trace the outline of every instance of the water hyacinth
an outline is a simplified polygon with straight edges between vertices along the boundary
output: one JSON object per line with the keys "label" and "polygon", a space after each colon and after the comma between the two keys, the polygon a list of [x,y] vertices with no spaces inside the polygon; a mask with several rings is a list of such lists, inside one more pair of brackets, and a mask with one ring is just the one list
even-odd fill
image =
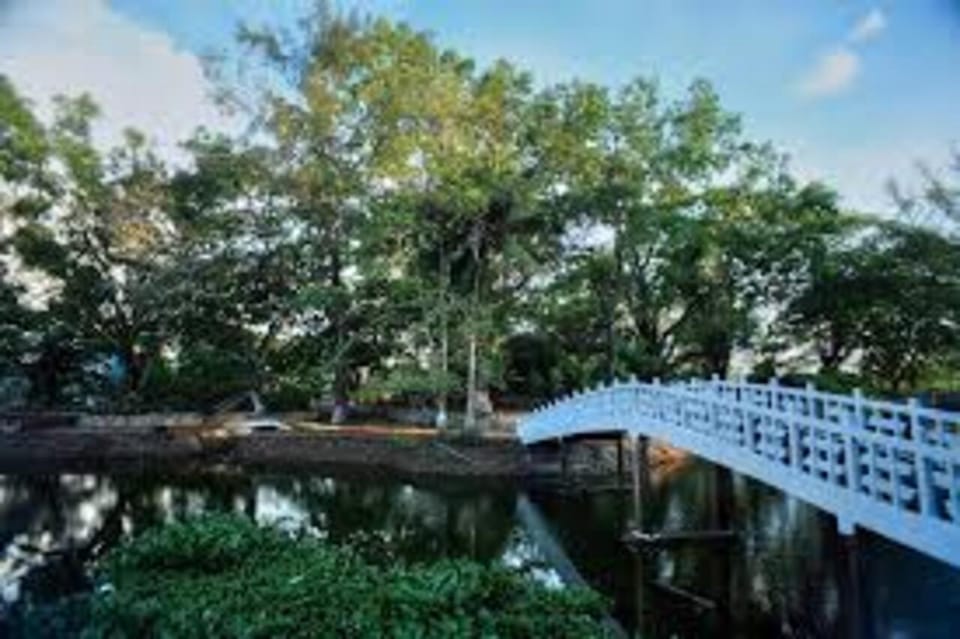
{"label": "water hyacinth", "polygon": [[52,622],[57,617],[39,609],[24,627],[33,636],[60,636],[66,626],[85,637],[497,637],[568,637],[576,639],[609,636],[603,623],[605,604],[596,593],[580,590],[551,590],[505,567],[462,560],[444,560],[428,564],[379,566],[367,561],[355,547],[331,545],[312,538],[296,538],[275,529],[262,528],[240,517],[209,516],[154,529],[116,549],[97,567],[98,588],[88,596],[82,610],[72,601],[72,622]]}

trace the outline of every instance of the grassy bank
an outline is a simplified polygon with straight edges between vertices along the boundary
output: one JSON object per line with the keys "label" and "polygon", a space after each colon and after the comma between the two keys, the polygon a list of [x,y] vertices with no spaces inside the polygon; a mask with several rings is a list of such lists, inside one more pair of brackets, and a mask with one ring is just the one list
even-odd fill
{"label": "grassy bank", "polygon": [[595,593],[579,590],[551,590],[510,569],[460,560],[446,560],[424,565],[388,565],[361,548],[330,545],[312,538],[294,538],[273,529],[260,528],[245,519],[216,515],[155,529],[115,549],[96,569],[97,589],[91,594],[25,612],[20,631],[23,636],[156,637],[518,637],[590,638],[608,636],[601,622],[605,605]]}

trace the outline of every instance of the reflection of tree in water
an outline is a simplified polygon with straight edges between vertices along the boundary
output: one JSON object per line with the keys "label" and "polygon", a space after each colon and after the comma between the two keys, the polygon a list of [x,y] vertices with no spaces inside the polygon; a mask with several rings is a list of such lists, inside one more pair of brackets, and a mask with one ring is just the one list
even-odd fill
{"label": "reflection of tree in water", "polygon": [[[775,490],[741,477],[734,482],[735,527],[740,535],[740,546],[726,550],[708,546],[688,546],[660,554],[653,569],[655,575],[692,592],[706,596],[727,609],[729,617],[723,621],[749,636],[833,637],[838,633],[840,599],[838,570],[842,564],[838,558],[837,538],[831,518]],[[705,463],[695,464],[655,489],[648,523],[652,529],[708,529],[714,496],[715,467]]]}
{"label": "reflection of tree in water", "polygon": [[750,575],[750,580],[742,585],[749,590],[752,605],[744,611],[748,615],[744,622],[761,634],[773,632],[798,637],[831,637],[840,635],[840,572],[843,566],[834,519],[813,508],[763,485],[743,481],[737,494],[739,510],[738,519],[743,522],[747,552],[741,553],[744,575]]}
{"label": "reflection of tree in water", "polygon": [[497,491],[471,484],[427,484],[413,485],[382,478],[352,478],[348,481],[289,477],[273,478],[260,479],[262,489],[269,486],[306,514],[310,526],[320,534],[336,542],[356,543],[384,559],[402,558],[413,562],[443,556],[464,556],[486,561],[498,557],[507,543],[513,523],[515,495],[512,490]]}
{"label": "reflection of tree in water", "polygon": [[37,598],[52,598],[87,586],[86,562],[105,534],[114,527],[115,517],[111,516],[117,504],[117,495],[108,479],[90,475],[36,475],[23,477],[5,476],[0,478],[0,584],[4,602],[11,603],[20,598],[21,591],[31,592]]}
{"label": "reflection of tree in water", "polygon": [[10,476],[0,477],[0,545],[5,548],[16,539],[22,545],[30,545],[44,550],[51,549],[55,540],[67,545],[81,541],[99,525],[101,512],[115,503],[115,495],[108,479],[91,475],[37,475],[24,477]]}
{"label": "reflection of tree in water", "polygon": [[[663,555],[658,567],[662,575],[695,592],[705,592],[715,601],[728,603],[731,623],[749,636],[835,637],[839,629],[838,556],[832,519],[816,510],[761,484],[739,477],[734,485],[735,526],[740,535],[740,547],[727,550],[692,546]],[[713,497],[714,467],[705,463],[696,465],[673,481],[666,492],[670,503],[682,500],[690,511],[699,513],[684,523],[701,529],[709,527],[708,515]],[[676,511],[679,507],[673,504],[667,511]]]}
{"label": "reflection of tree in water", "polygon": [[619,619],[631,619],[634,584],[628,567],[632,564],[632,556],[619,539],[631,515],[629,497],[609,492],[588,494],[583,492],[561,493],[554,490],[532,489],[529,493],[532,502],[540,509],[566,553],[582,575],[593,587],[613,599],[615,606],[613,613]]}
{"label": "reflection of tree in water", "polygon": [[[641,562],[645,583],[664,582],[717,604],[713,613],[687,605],[657,587],[644,587],[644,637],[719,635],[820,637],[838,634],[838,594],[836,545],[829,518],[765,486],[738,478],[734,483],[735,505],[732,522],[741,536],[739,545],[728,547],[707,544],[681,546],[653,554]],[[536,493],[535,500],[554,524],[568,554],[590,583],[617,600],[616,617],[629,622],[637,618],[635,558],[619,540],[633,518],[630,493],[584,493],[559,495],[555,492]],[[715,497],[715,467],[705,463],[693,463],[665,477],[654,477],[643,505],[644,526],[651,531],[710,529]]]}
{"label": "reflection of tree in water", "polygon": [[384,560],[418,561],[441,556],[465,556],[487,561],[498,557],[509,542],[516,497],[512,489],[497,490],[483,485],[454,483],[413,485],[386,478],[335,479],[306,476],[251,476],[239,473],[206,473],[193,475],[120,475],[113,477],[82,475],[0,477],[0,546],[3,550],[0,583],[12,595],[19,584],[32,585],[31,595],[43,598],[86,586],[86,565],[125,536],[135,534],[160,523],[213,511],[242,513],[263,523],[273,522],[311,529],[317,535],[335,542],[351,542],[366,549],[369,556]]}

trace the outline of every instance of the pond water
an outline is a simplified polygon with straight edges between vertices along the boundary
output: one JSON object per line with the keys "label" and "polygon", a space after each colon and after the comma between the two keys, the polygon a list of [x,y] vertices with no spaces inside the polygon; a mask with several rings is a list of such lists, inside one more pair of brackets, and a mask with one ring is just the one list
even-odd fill
{"label": "pond water", "polygon": [[[729,636],[782,637],[960,637],[960,572],[879,538],[860,533],[854,552],[837,537],[832,519],[799,502],[739,476],[733,482],[732,524],[740,534],[736,543],[704,544],[636,554],[620,541],[634,518],[630,493],[616,490],[593,492],[560,487],[448,481],[410,483],[381,476],[246,474],[223,470],[172,476],[149,474],[90,475],[77,474],[0,476],[0,607],[8,607],[22,597],[49,598],[86,586],[85,564],[126,536],[161,522],[209,511],[237,511],[262,522],[300,528],[332,541],[353,541],[412,562],[450,555],[501,562],[531,570],[534,577],[557,588],[577,575],[614,601],[614,617],[630,634],[641,630],[644,637]],[[648,529],[703,530],[711,517],[716,471],[705,463],[691,463],[654,476],[642,517]]]}

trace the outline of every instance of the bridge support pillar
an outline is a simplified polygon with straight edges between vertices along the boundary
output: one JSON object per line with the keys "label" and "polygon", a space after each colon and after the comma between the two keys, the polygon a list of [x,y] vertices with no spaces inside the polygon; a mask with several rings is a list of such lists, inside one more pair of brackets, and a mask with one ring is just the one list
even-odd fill
{"label": "bridge support pillar", "polygon": [[646,436],[638,436],[632,440],[632,467],[633,495],[634,529],[640,532],[644,532],[643,501],[644,495],[649,492],[649,478],[648,455],[649,441]]}
{"label": "bridge support pillar", "polygon": [[617,466],[617,483],[619,489],[624,485],[624,459],[623,442],[624,436],[622,435],[617,438],[616,444]]}
{"label": "bridge support pillar", "polygon": [[839,549],[840,559],[838,563],[840,604],[839,634],[852,639],[858,639],[864,636],[864,625],[863,594],[861,588],[861,559],[858,540],[855,534],[841,535],[839,541]]}
{"label": "bridge support pillar", "polygon": [[561,478],[565,484],[568,480],[569,463],[568,450],[568,443],[561,437],[559,441],[560,463],[561,467]]}
{"label": "bridge support pillar", "polygon": [[713,492],[710,513],[710,525],[712,529],[727,531],[732,529],[733,514],[735,507],[735,497],[733,483],[733,475],[731,469],[718,465],[714,465],[713,478]]}
{"label": "bridge support pillar", "polygon": [[837,530],[839,534],[845,538],[849,538],[855,536],[856,530],[855,524],[853,519],[845,515],[839,514],[836,516],[837,522]]}

